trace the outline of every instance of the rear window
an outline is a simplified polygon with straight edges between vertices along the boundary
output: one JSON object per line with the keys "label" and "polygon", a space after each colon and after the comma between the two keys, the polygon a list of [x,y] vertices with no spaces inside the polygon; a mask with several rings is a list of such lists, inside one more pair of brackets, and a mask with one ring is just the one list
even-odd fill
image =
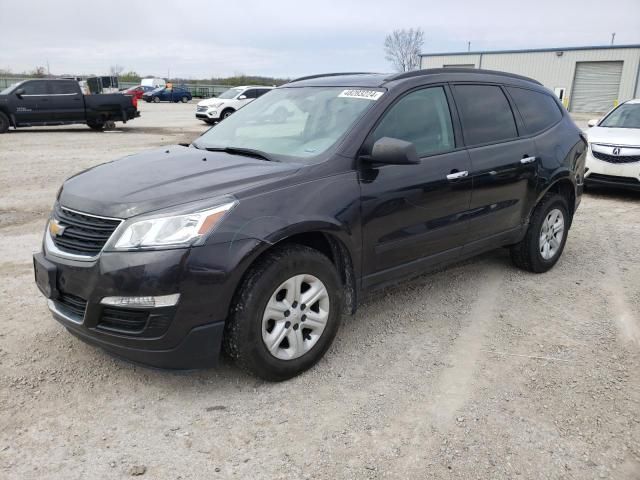
{"label": "rear window", "polygon": [[458,107],[461,121],[463,128],[466,145],[476,145],[508,140],[517,137],[517,131],[513,113],[506,97],[500,87],[491,85],[454,85],[456,103]]}
{"label": "rear window", "polygon": [[525,128],[524,134],[534,134],[550,127],[559,121],[563,117],[560,109],[554,99],[550,96],[543,93],[521,88],[513,87],[506,87],[523,119]]}

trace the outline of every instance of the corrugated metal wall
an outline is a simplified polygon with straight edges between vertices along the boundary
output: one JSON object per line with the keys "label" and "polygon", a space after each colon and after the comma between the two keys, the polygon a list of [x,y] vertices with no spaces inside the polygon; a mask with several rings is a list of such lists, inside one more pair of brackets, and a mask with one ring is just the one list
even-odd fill
{"label": "corrugated metal wall", "polygon": [[566,88],[567,101],[571,101],[576,66],[577,62],[598,61],[623,61],[623,69],[620,82],[620,87],[617,100],[621,102],[634,97],[640,64],[640,48],[613,48],[611,49],[577,50],[558,51],[563,55],[558,55],[557,51],[547,52],[487,53],[479,54],[475,53],[455,55],[423,56],[421,60],[421,68],[440,68],[445,65],[450,66],[458,64],[474,64],[477,68],[481,68],[504,71],[523,75],[536,79],[552,90],[558,87]]}

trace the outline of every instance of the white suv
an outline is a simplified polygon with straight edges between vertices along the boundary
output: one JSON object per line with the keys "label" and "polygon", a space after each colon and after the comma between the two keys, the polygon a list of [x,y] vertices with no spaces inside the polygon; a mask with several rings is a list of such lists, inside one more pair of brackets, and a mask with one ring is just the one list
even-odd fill
{"label": "white suv", "polygon": [[240,86],[229,89],[219,96],[198,102],[195,117],[208,123],[212,124],[229,116],[237,110],[274,88],[266,86]]}
{"label": "white suv", "polygon": [[608,113],[603,119],[589,121],[590,130],[586,131],[589,143],[589,149],[586,160],[585,179],[586,185],[620,187],[640,191],[640,99],[625,102]]}

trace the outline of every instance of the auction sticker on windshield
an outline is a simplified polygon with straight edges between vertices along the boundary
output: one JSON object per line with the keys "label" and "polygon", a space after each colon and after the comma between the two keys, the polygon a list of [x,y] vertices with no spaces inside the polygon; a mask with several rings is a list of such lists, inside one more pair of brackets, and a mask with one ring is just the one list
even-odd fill
{"label": "auction sticker on windshield", "polygon": [[347,90],[343,90],[338,96],[344,98],[355,98],[366,99],[376,101],[382,96],[384,92],[374,90],[352,89]]}

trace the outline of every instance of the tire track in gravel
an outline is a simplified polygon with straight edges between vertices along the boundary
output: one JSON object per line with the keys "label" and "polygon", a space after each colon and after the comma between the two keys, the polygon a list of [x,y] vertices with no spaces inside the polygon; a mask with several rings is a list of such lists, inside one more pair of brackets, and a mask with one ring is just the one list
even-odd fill
{"label": "tire track in gravel", "polygon": [[473,396],[476,369],[481,358],[485,336],[489,333],[496,318],[495,309],[504,275],[503,266],[499,264],[487,264],[485,277],[478,279],[479,286],[476,298],[464,323],[466,323],[453,343],[444,359],[445,366],[433,383],[430,394],[426,395],[423,402],[398,406],[399,415],[393,419],[390,435],[401,436],[408,444],[421,447],[413,450],[415,454],[399,458],[393,466],[394,473],[400,478],[412,478],[419,477],[423,469],[419,466],[423,465],[422,457],[439,437],[433,433],[445,434],[456,422],[456,414]]}
{"label": "tire track in gravel", "polygon": [[[607,294],[607,298],[612,317],[624,341],[633,343],[636,347],[640,347],[640,320],[628,300],[625,291],[625,285],[619,265],[625,259],[619,259],[617,254],[620,250],[618,239],[627,233],[619,230],[619,224],[610,220],[613,218],[619,221],[618,215],[629,214],[632,218],[640,209],[635,205],[631,204],[630,206],[620,207],[609,210],[600,215],[599,223],[602,228],[592,234],[599,245],[604,257],[609,259],[604,270],[605,278],[601,284],[603,289]],[[629,223],[624,228],[635,228],[635,224]]]}

